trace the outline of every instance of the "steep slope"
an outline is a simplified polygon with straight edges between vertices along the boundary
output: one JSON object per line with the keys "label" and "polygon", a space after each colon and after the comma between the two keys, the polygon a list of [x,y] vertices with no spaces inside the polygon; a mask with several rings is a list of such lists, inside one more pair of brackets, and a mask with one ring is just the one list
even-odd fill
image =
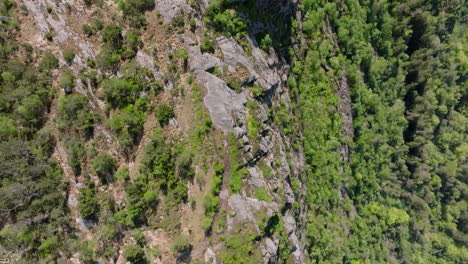
{"label": "steep slope", "polygon": [[466,9],[462,2],[413,1],[225,0],[58,0],[5,0],[0,3],[0,201],[0,259],[15,263],[394,263],[465,263],[468,259],[466,247],[467,218],[466,189],[467,162],[466,129],[467,62]]}

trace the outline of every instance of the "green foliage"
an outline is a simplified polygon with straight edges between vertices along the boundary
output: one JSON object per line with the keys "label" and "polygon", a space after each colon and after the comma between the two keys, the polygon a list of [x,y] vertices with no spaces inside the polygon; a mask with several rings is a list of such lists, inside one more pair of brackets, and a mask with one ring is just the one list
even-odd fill
{"label": "green foliage", "polygon": [[50,70],[55,69],[59,67],[59,62],[57,58],[51,53],[46,53],[42,59],[40,63],[40,68]]}
{"label": "green foliage", "polygon": [[176,116],[175,115],[173,107],[170,106],[165,104],[160,104],[157,108],[155,112],[156,117],[158,121],[161,125],[167,124],[167,123],[171,117],[172,118]]}
{"label": "green foliage", "polygon": [[226,264],[237,264],[258,263],[262,263],[262,257],[258,249],[255,248],[255,242],[256,236],[253,230],[248,227],[239,227],[236,232],[231,235],[227,236],[224,244],[225,248],[219,252],[219,257],[222,262]]}
{"label": "green foliage", "polygon": [[260,46],[263,50],[268,52],[272,47],[272,45],[273,43],[271,38],[269,34],[266,34],[264,38],[261,41]]}
{"label": "green foliage", "polygon": [[64,50],[63,53],[64,60],[68,63],[71,63],[75,57],[75,52],[72,50]]}
{"label": "green foliage", "polygon": [[122,29],[118,26],[110,25],[106,25],[101,31],[101,35],[104,42],[111,44],[113,48],[119,48],[122,44],[123,40],[122,33]]}
{"label": "green foliage", "polygon": [[84,147],[82,143],[82,140],[77,137],[72,137],[66,140],[68,159],[69,164],[75,173],[75,175],[79,175],[81,168],[81,161],[85,155],[86,153]]}
{"label": "green foliage", "polygon": [[184,49],[179,50],[177,52],[177,56],[181,58],[185,61],[188,60],[188,54],[186,50]]}
{"label": "green foliage", "polygon": [[205,215],[210,216],[214,216],[214,215],[218,210],[219,198],[211,194],[207,194],[204,198],[203,204],[205,211]]}
{"label": "green foliage", "polygon": [[248,111],[245,118],[247,122],[247,134],[249,138],[250,139],[255,142],[259,138],[260,134],[261,124],[257,117],[257,112],[256,112],[258,107],[254,102],[250,101],[247,104]]}
{"label": "green foliage", "polygon": [[73,73],[69,71],[65,71],[61,76],[60,80],[60,84],[65,91],[67,93],[71,93],[73,88],[75,85],[75,81]]}
{"label": "green foliage", "polygon": [[114,174],[116,169],[116,164],[113,158],[109,154],[105,153],[104,154],[100,154],[92,161],[91,166],[92,168],[103,183],[110,183],[113,179]]}
{"label": "green foliage", "polygon": [[212,27],[217,31],[239,39],[241,35],[245,35],[247,31],[247,26],[245,21],[241,19],[235,10],[231,9],[225,9],[230,1],[228,0],[214,0],[216,1],[211,1],[208,7],[205,11],[205,23]]}
{"label": "green foliage", "polygon": [[78,197],[77,196],[78,202],[78,210],[80,214],[81,217],[85,219],[97,219],[97,215],[99,211],[99,205],[96,198],[96,193],[95,189],[94,184],[91,184],[87,187],[81,188]]}
{"label": "green foliage", "polygon": [[266,189],[264,188],[259,188],[255,190],[255,197],[256,199],[265,201],[269,203],[271,203],[273,200],[269,195]]}
{"label": "green foliage", "polygon": [[232,76],[226,76],[224,79],[229,88],[233,89],[234,90],[238,93],[242,92],[242,89],[241,82],[238,77]]}
{"label": "green foliage", "polygon": [[53,237],[48,238],[40,245],[38,249],[40,253],[44,255],[48,255],[51,254],[58,245],[58,238],[55,236],[51,236]]}
{"label": "green foliage", "polygon": [[210,38],[206,37],[204,37],[202,42],[200,46],[200,49],[202,53],[213,53],[215,49],[215,47],[213,42]]}
{"label": "green foliage", "polygon": [[124,168],[119,168],[115,174],[115,178],[117,179],[126,181],[130,179],[129,173],[129,169],[126,167],[122,167]]}
{"label": "green foliage", "polygon": [[124,251],[123,255],[125,259],[131,263],[137,264],[140,263],[144,263],[146,259],[145,254],[145,253],[142,247],[138,245],[128,245],[124,250]]}
{"label": "green foliage", "polygon": [[190,243],[189,238],[183,235],[180,234],[176,236],[171,246],[172,251],[176,252],[177,253],[185,253],[191,250],[192,249],[192,245]]}
{"label": "green foliage", "polygon": [[13,0],[0,1],[0,15],[3,19],[0,23],[0,147],[0,243],[2,258],[16,256],[9,261],[24,263],[37,263],[47,259],[51,262],[56,262],[62,254],[69,254],[68,242],[71,237],[66,199],[67,187],[63,179],[63,172],[58,162],[52,155],[55,148],[55,138],[51,133],[52,129],[44,126],[54,94],[51,70],[58,67],[58,60],[49,53],[43,54],[30,45],[16,43],[19,27],[15,19],[17,6]]}
{"label": "green foliage", "polygon": [[0,116],[0,139],[13,137],[13,136],[17,135],[17,130],[15,122],[10,118],[6,116]]}
{"label": "green foliage", "polygon": [[53,33],[49,32],[48,31],[45,35],[45,38],[49,41],[53,41],[53,37],[54,37]]}
{"label": "green foliage", "polygon": [[155,202],[157,198],[157,194],[156,192],[152,190],[149,190],[145,192],[143,197],[146,203],[151,204]]}
{"label": "green foliage", "polygon": [[144,113],[135,108],[133,105],[130,105],[125,108],[117,111],[113,113],[111,117],[108,121],[108,125],[110,129],[116,133],[118,141],[123,148],[125,154],[129,154],[129,152],[135,144],[139,142],[140,139],[143,132],[143,126],[145,119]]}
{"label": "green foliage", "polygon": [[[50,137],[43,134],[38,136],[31,142],[14,139],[6,141],[0,141],[0,177],[1,181],[0,190],[0,216],[4,221],[0,231],[0,243],[3,248],[10,251],[16,251],[26,247],[37,253],[56,256],[62,248],[63,243],[57,246],[54,242],[57,238],[64,241],[69,234],[57,231],[60,229],[67,230],[68,224],[65,214],[66,210],[66,199],[64,195],[66,188],[62,178],[62,171],[58,166],[58,162],[52,158],[53,143]],[[32,219],[39,219],[42,221],[29,221]],[[14,220],[8,216],[15,216]],[[28,255],[23,257],[32,257]]]}
{"label": "green foliage", "polygon": [[236,193],[240,191],[242,187],[242,179],[244,179],[248,174],[248,172],[246,168],[242,168],[241,153],[239,153],[238,144],[237,140],[234,135],[231,134],[229,137],[230,152],[231,164],[231,169],[230,188],[231,192]]}
{"label": "green foliage", "polygon": [[255,97],[260,97],[264,96],[264,91],[262,87],[258,85],[253,85],[250,89],[252,93],[254,96]]}
{"label": "green foliage", "polygon": [[[304,150],[308,166],[302,178],[307,187],[309,220],[307,232],[310,261],[316,263],[348,260],[352,263],[377,262],[452,263],[460,260],[459,251],[466,249],[458,241],[461,230],[453,224],[457,216],[443,216],[449,208],[461,206],[459,198],[451,189],[466,188],[465,183],[459,180],[463,172],[454,165],[464,162],[451,151],[462,146],[461,140],[452,140],[449,149],[444,136],[458,137],[462,131],[458,125],[463,107],[453,107],[461,102],[454,97],[466,83],[462,63],[453,67],[455,50],[466,41],[457,34],[457,27],[466,28],[466,23],[462,22],[460,14],[443,8],[438,4],[414,1],[381,2],[377,5],[356,1],[326,3],[312,0],[303,2],[302,32],[297,32],[297,36],[305,36],[304,52],[292,54],[298,57],[293,65],[288,84],[294,97],[291,107],[300,123],[301,146]],[[281,106],[275,113],[277,124],[291,126],[291,120],[286,107]],[[344,113],[347,102],[346,93],[350,96],[350,113]],[[443,185],[441,175],[450,185]],[[347,216],[351,211],[356,212],[352,217]],[[298,132],[288,129],[292,133]]]}
{"label": "green foliage", "polygon": [[143,231],[140,229],[136,229],[131,232],[131,234],[132,236],[139,245],[143,245],[147,242],[146,241]]}
{"label": "green foliage", "polygon": [[85,134],[91,132],[94,126],[95,117],[90,110],[87,98],[80,94],[72,94],[59,99],[58,108],[58,127],[63,130],[68,130],[77,131]]}
{"label": "green foliage", "polygon": [[151,0],[119,0],[119,7],[122,11],[125,17],[130,24],[139,27],[145,25],[146,23],[144,16],[144,12],[152,10],[155,6],[155,2]]}
{"label": "green foliage", "polygon": [[102,86],[104,98],[107,102],[111,104],[111,106],[115,108],[124,106],[128,104],[133,100],[132,95],[132,86],[127,80],[118,78],[111,78],[103,81]]}
{"label": "green foliage", "polygon": [[272,168],[265,162],[262,160],[257,163],[260,168],[262,172],[264,177],[267,179],[271,179],[273,176]]}
{"label": "green foliage", "polygon": [[211,182],[211,193],[216,196],[220,194],[222,184],[224,169],[222,164],[218,163],[217,163],[215,167],[215,174],[212,179]]}
{"label": "green foliage", "polygon": [[96,56],[96,63],[97,67],[105,69],[111,69],[116,66],[119,61],[120,61],[120,57],[118,53],[116,52],[112,46],[108,45],[104,45],[101,49],[100,53]]}
{"label": "green foliage", "polygon": [[201,222],[201,226],[205,232],[209,232],[209,231],[211,228],[212,221],[212,217],[204,217]]}
{"label": "green foliage", "polygon": [[[185,154],[178,152],[173,152],[173,147],[171,143],[166,141],[166,140],[158,129],[152,137],[151,143],[146,146],[144,156],[140,168],[140,174],[145,176],[141,179],[147,184],[150,182],[155,183],[161,190],[164,195],[167,195],[172,205],[176,205],[187,200],[187,188],[186,183],[190,178],[186,177],[192,173],[190,167],[192,162],[188,159],[178,156]],[[176,160],[181,160],[181,162],[176,165]]]}

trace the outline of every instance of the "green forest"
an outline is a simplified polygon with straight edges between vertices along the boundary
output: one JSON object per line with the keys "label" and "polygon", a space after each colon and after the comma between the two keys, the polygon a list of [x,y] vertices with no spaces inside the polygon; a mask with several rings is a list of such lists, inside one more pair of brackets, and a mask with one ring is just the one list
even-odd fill
{"label": "green forest", "polygon": [[[301,128],[302,137],[298,143],[303,146],[307,161],[307,171],[301,178],[307,185],[309,213],[307,228],[308,245],[310,260],[315,263],[385,263],[463,263],[467,261],[467,148],[467,121],[468,61],[466,56],[468,45],[466,21],[468,10],[462,1],[341,1],[331,2],[310,0],[301,4],[303,15],[302,28],[293,26],[293,33],[307,42],[300,50],[293,52],[293,69],[289,81],[296,105],[294,109]],[[340,111],[341,97],[336,93],[348,84],[351,101],[352,121],[347,129]],[[342,145],[347,145],[346,157],[336,151]]]}
{"label": "green forest", "polygon": [[[167,8],[160,0],[80,0],[62,1],[0,0],[0,263],[181,263],[240,264],[347,263],[468,263],[468,3],[464,0],[243,0],[184,0],[180,11],[168,19],[176,4]],[[213,95],[213,83],[219,83],[229,97],[224,106],[241,97],[243,111],[228,113],[222,121],[231,119],[235,129],[229,132],[220,127],[209,99]],[[274,74],[281,76],[275,85],[258,79]],[[245,57],[245,65],[229,65],[231,57]],[[238,53],[232,56],[223,44],[228,40]]]}

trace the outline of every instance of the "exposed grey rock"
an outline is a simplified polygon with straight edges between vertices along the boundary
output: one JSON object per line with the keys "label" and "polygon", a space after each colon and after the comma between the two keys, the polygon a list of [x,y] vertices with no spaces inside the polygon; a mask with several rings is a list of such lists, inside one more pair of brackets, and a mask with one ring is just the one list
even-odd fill
{"label": "exposed grey rock", "polygon": [[208,247],[205,252],[204,259],[205,257],[205,262],[208,263],[215,264],[217,263],[216,259],[216,255],[213,250],[209,247]]}
{"label": "exposed grey rock", "polygon": [[80,230],[81,231],[85,232],[89,232],[90,231],[88,227],[86,226],[90,223],[87,223],[87,221],[81,218],[76,218],[76,223],[77,223]]}
{"label": "exposed grey rock", "polygon": [[[204,99],[204,102],[207,107],[213,122],[216,126],[222,129],[226,132],[234,132],[235,123],[232,116],[240,115],[243,116],[245,110],[244,106],[247,100],[245,93],[239,94],[228,88],[225,82],[217,77],[205,71],[216,66],[222,69],[225,64],[219,59],[209,54],[202,54],[198,46],[194,46],[192,40],[185,38],[184,40],[188,47],[190,71],[192,71],[200,84],[207,89],[207,94]],[[239,136],[242,136],[239,131]]]}
{"label": "exposed grey rock", "polygon": [[170,118],[168,122],[169,126],[174,127],[172,128],[177,128],[179,125],[176,119],[174,118]]}
{"label": "exposed grey rock", "polygon": [[[239,223],[252,222],[255,226],[258,232],[260,231],[256,224],[256,220],[254,216],[254,212],[256,212],[266,207],[266,213],[268,216],[272,216],[274,212],[278,212],[278,204],[274,202],[270,203],[253,198],[247,197],[244,192],[242,195],[238,194],[235,194],[229,197],[228,202],[229,206],[236,214],[232,218],[232,224]],[[228,227],[228,231],[230,231],[229,226]],[[228,220],[229,218],[232,216],[228,216]]]}
{"label": "exposed grey rock", "polygon": [[138,50],[138,51],[135,58],[138,63],[143,67],[144,67],[148,69],[152,72],[156,79],[161,79],[161,74],[156,68],[154,65],[152,58],[146,53],[144,51]]}
{"label": "exposed grey rock", "polygon": [[251,185],[258,188],[259,187],[264,187],[265,185],[265,184],[256,167],[249,167],[248,170],[251,177],[249,179],[249,185]]}
{"label": "exposed grey rock", "polygon": [[[71,3],[78,14],[78,16],[83,9],[83,1],[70,0],[59,2],[51,0],[24,0],[23,2],[36,22],[36,25],[42,34],[43,35],[49,32],[49,24],[54,32],[54,42],[62,43],[71,40],[81,49],[78,51],[86,57],[94,57],[94,49],[92,44],[80,38],[78,34],[69,28],[67,24],[67,20],[65,2]],[[48,6],[53,8],[54,13],[58,16],[53,16],[47,13],[45,10]],[[54,19],[58,17],[58,21]]]}
{"label": "exposed grey rock", "polygon": [[188,8],[187,3],[186,5],[187,0],[156,0],[156,7],[159,12],[160,10],[160,12],[164,19],[164,23],[168,23],[172,21],[172,19],[181,14],[181,13],[184,8]]}
{"label": "exposed grey rock", "polygon": [[237,138],[241,138],[245,137],[246,132],[247,132],[245,128],[237,127],[235,127],[234,130],[234,134],[236,137]]}
{"label": "exposed grey rock", "polygon": [[267,238],[266,237],[264,247],[263,245],[262,250],[264,262],[266,264],[278,263],[276,261],[277,257],[277,253],[279,244],[279,241],[276,237],[274,242],[271,238]]}

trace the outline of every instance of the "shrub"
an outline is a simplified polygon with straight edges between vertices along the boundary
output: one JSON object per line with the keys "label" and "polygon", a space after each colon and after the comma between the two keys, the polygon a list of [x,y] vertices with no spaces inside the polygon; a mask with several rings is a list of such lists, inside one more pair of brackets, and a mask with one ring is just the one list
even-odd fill
{"label": "shrub", "polygon": [[72,50],[64,50],[63,53],[64,60],[68,63],[71,63],[75,57],[75,52]]}
{"label": "shrub", "polygon": [[70,94],[72,92],[75,85],[75,82],[73,73],[69,71],[65,71],[61,76],[60,80],[60,84],[64,90],[66,94]]}
{"label": "shrub", "polygon": [[97,156],[93,161],[91,165],[93,170],[94,170],[103,183],[107,183],[112,181],[112,178],[114,174],[116,165],[114,159],[109,154],[105,153]]}
{"label": "shrub", "polygon": [[14,120],[6,116],[1,116],[0,114],[0,139],[9,137],[14,136],[17,134],[17,129]]}
{"label": "shrub", "polygon": [[60,129],[72,129],[77,130],[81,132],[87,133],[91,131],[94,125],[94,121],[95,117],[91,112],[89,108],[87,98],[80,94],[72,94],[59,99],[58,110],[58,121]]}
{"label": "shrub", "polygon": [[253,85],[250,89],[252,93],[254,96],[255,97],[260,97],[264,96],[264,91],[262,87],[258,85]]}
{"label": "shrub", "polygon": [[157,193],[153,190],[149,190],[145,192],[143,196],[144,201],[148,204],[151,204],[155,202],[157,198]]}
{"label": "shrub", "polygon": [[51,32],[47,32],[45,35],[45,37],[48,41],[52,41],[53,39],[53,34]]}
{"label": "shrub", "polygon": [[90,25],[84,24],[83,26],[82,24],[82,29],[83,31],[88,37],[93,35],[94,33],[93,29]]}
{"label": "shrub", "polygon": [[69,157],[68,161],[70,166],[73,170],[75,174],[75,175],[79,174],[81,167],[81,160],[86,153],[83,145],[81,141],[78,137],[72,137],[66,141],[67,151]]}
{"label": "shrub", "polygon": [[242,88],[240,80],[236,77],[232,76],[228,76],[224,79],[226,79],[226,83],[228,86],[230,88],[234,90],[238,93],[242,92]]}
{"label": "shrub", "polygon": [[271,38],[269,34],[266,34],[264,38],[261,41],[260,45],[261,49],[263,49],[265,51],[269,51],[272,46],[272,42],[273,43]]}
{"label": "shrub", "polygon": [[201,222],[201,226],[205,232],[208,232],[211,228],[212,221],[212,217],[204,217]]}
{"label": "shrub", "polygon": [[126,181],[130,179],[129,174],[129,169],[126,167],[122,168],[119,168],[115,174],[115,178]]}
{"label": "shrub", "polygon": [[52,253],[59,245],[57,236],[53,236],[48,238],[38,247],[39,252],[43,255],[48,255]]}
{"label": "shrub", "polygon": [[128,83],[125,79],[117,78],[106,79],[102,84],[102,87],[105,101],[110,103],[113,108],[126,106],[133,99],[131,95],[132,95],[132,87],[129,82]]}
{"label": "shrub", "polygon": [[266,189],[264,188],[258,188],[255,192],[255,198],[259,199],[257,200],[262,200],[267,202],[270,203],[274,200],[269,196],[269,195]]}
{"label": "shrub", "polygon": [[211,40],[207,37],[205,37],[202,42],[200,46],[200,49],[202,53],[207,53],[205,52],[212,53],[213,53],[215,49],[213,41]]}
{"label": "shrub", "polygon": [[138,142],[143,131],[143,126],[145,119],[145,115],[137,109],[136,110],[134,105],[128,105],[127,107],[121,110],[115,111],[108,121],[108,125],[116,134],[118,138],[119,142],[126,151],[131,149],[132,145]]}
{"label": "shrub", "polygon": [[122,35],[122,30],[119,26],[109,25],[103,28],[101,32],[101,36],[102,36],[104,42],[109,43],[115,48],[119,48],[121,46],[123,38]]}
{"label": "shrub", "polygon": [[207,194],[204,199],[203,204],[205,211],[205,215],[209,216],[213,216],[218,210],[218,208],[219,198],[214,196],[211,194]]}
{"label": "shrub", "polygon": [[144,234],[141,229],[135,229],[137,230],[133,230],[131,233],[132,236],[139,245],[143,245],[147,242],[146,241]]}
{"label": "shrub", "polygon": [[226,219],[224,213],[216,222],[214,225],[214,232],[218,234],[223,233],[226,227]]}
{"label": "shrub", "polygon": [[88,58],[86,61],[86,65],[90,68],[94,68],[96,67],[96,63],[95,60]]}
{"label": "shrub", "polygon": [[133,15],[141,13],[152,10],[155,6],[155,1],[151,0],[124,0],[122,5],[121,7],[125,15]]}
{"label": "shrub", "polygon": [[91,22],[91,26],[93,30],[93,31],[97,32],[102,30],[104,26],[103,25],[102,21],[98,19],[93,19]]}
{"label": "shrub", "polygon": [[91,183],[88,187],[82,188],[81,187],[80,192],[78,196],[78,210],[80,214],[81,217],[85,219],[96,219],[99,208],[98,202],[97,202],[95,194],[95,187],[93,183]]}
{"label": "shrub", "polygon": [[115,65],[120,61],[120,57],[118,53],[116,53],[112,47],[108,45],[104,45],[101,50],[99,54],[96,57],[96,65],[100,68],[108,69]]}
{"label": "shrub", "polygon": [[227,237],[224,244],[225,245],[225,249],[219,252],[219,257],[222,263],[229,264],[238,264],[257,263],[261,263],[262,259],[262,256],[259,251],[255,247],[255,241],[256,235],[254,231],[247,227],[243,226],[244,227],[238,229],[234,234]]}
{"label": "shrub", "polygon": [[173,245],[172,243],[171,249],[175,252],[180,253],[184,253],[189,251],[192,249],[192,245],[190,244],[189,240],[186,236],[182,235],[178,235],[174,240]]}
{"label": "shrub", "polygon": [[162,125],[166,124],[169,120],[169,119],[174,117],[175,115],[173,107],[170,106],[165,104],[160,104],[156,110],[155,114],[158,121],[161,125]]}
{"label": "shrub", "polygon": [[175,29],[178,29],[178,33],[182,33],[185,23],[183,14],[178,16],[174,17],[172,21],[171,22],[171,27]]}
{"label": "shrub", "polygon": [[192,179],[195,173],[192,167],[192,155],[189,153],[185,152],[177,156],[175,163],[175,168],[177,176],[181,178],[188,179]]}
{"label": "shrub", "polygon": [[224,12],[216,14],[212,20],[212,24],[217,31],[227,34],[237,39],[240,38],[241,35],[246,34],[247,29],[247,25],[245,21],[240,18],[238,14],[233,10],[225,10]]}
{"label": "shrub", "polygon": [[186,60],[188,60],[188,54],[186,50],[184,49],[179,50],[177,52],[177,56],[181,58],[185,61]]}
{"label": "shrub", "polygon": [[59,67],[59,60],[51,53],[47,53],[43,58],[41,62],[39,67],[42,69],[46,69],[48,70],[55,69]]}
{"label": "shrub", "polygon": [[138,245],[130,245],[126,247],[123,254],[125,259],[131,263],[144,263],[145,261],[145,255],[144,251],[142,247]]}

